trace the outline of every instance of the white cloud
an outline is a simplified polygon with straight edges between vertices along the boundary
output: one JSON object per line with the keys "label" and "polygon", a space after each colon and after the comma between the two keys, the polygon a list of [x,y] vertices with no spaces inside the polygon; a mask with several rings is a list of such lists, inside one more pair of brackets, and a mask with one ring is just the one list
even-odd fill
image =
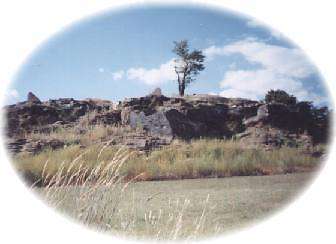
{"label": "white cloud", "polygon": [[216,57],[216,56],[220,56],[227,55],[227,52],[225,51],[225,47],[217,47],[213,45],[203,50],[204,55],[205,55],[207,60],[210,61]]}
{"label": "white cloud", "polygon": [[254,99],[261,99],[269,89],[281,89],[296,96],[301,100],[312,100],[316,102],[321,101],[321,97],[307,90],[301,80],[308,77],[315,72],[314,68],[307,60],[303,53],[299,49],[293,48],[288,48],[280,46],[268,44],[254,39],[246,39],[221,47],[212,46],[211,48],[207,49],[213,59],[215,56],[239,54],[243,56],[249,63],[259,65],[260,68],[249,70],[230,70],[226,72],[223,79],[220,83],[220,87],[225,90],[220,92],[220,95],[230,97],[238,97]]}
{"label": "white cloud", "polygon": [[143,82],[148,85],[155,85],[160,84],[176,79],[176,75],[174,71],[174,59],[172,59],[165,63],[160,65],[158,68],[151,69],[139,68],[132,68],[128,69],[127,74],[127,79],[132,80],[138,80]]}
{"label": "white cloud", "polygon": [[304,78],[315,72],[315,70],[309,62],[301,50],[294,48],[290,48],[274,45],[273,45],[258,41],[255,39],[246,39],[224,46],[220,47],[212,46],[204,50],[205,55],[210,59],[212,59],[218,56],[230,55],[231,54],[239,54],[243,55],[245,59],[251,63],[258,64],[262,65],[264,68],[271,69],[275,72],[299,78]]}
{"label": "white cloud", "polygon": [[268,90],[275,89],[281,89],[294,94],[303,89],[302,83],[290,77],[279,74],[267,69],[261,69],[257,70],[245,70],[229,71],[225,74],[224,78],[220,83],[220,87],[224,89],[220,94],[223,96],[232,97],[237,97],[248,98],[256,100],[264,96]]}
{"label": "white cloud", "polygon": [[112,72],[112,76],[113,80],[119,80],[123,78],[125,74],[126,73],[122,70],[118,70],[120,71],[117,71],[113,73]]}
{"label": "white cloud", "polygon": [[105,69],[104,68],[100,68],[97,70],[101,73],[104,73],[105,71]]}
{"label": "white cloud", "polygon": [[283,35],[279,32],[273,29],[267,28],[266,27],[263,23],[258,21],[254,19],[247,21],[246,24],[248,27],[253,28],[265,28],[269,30],[271,35],[276,38],[278,39],[283,38]]}
{"label": "white cloud", "polygon": [[5,93],[5,97],[6,99],[17,100],[19,98],[19,94],[17,90],[15,89],[8,89],[10,90],[6,90]]}
{"label": "white cloud", "polygon": [[246,60],[252,63],[261,64],[265,69],[270,69],[275,72],[292,77],[299,78],[304,78],[314,73],[315,71],[314,67],[309,62],[302,51],[298,49],[294,48],[289,48],[275,45],[267,44],[266,43],[251,39],[246,39],[226,46],[222,48],[222,52],[228,55],[231,54],[240,54],[244,56]]}

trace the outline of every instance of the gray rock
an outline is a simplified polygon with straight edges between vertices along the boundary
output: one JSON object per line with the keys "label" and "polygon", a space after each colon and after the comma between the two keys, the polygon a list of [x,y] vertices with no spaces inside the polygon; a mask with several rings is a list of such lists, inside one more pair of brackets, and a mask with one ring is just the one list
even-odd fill
{"label": "gray rock", "polygon": [[146,131],[151,135],[153,136],[166,137],[172,137],[173,133],[170,122],[167,118],[166,114],[164,112],[160,111],[157,112],[153,114],[147,116],[142,112],[137,113],[132,111],[130,114],[130,124],[132,128],[137,129],[137,128],[142,129]]}
{"label": "gray rock", "polygon": [[[98,104],[93,101],[85,101],[87,100],[80,101],[69,98],[61,98],[63,99],[51,100],[42,103],[34,102],[27,102],[6,106],[5,110],[7,118],[6,132],[8,137],[21,137],[25,134],[34,131],[41,131],[45,132],[45,129],[51,129],[52,125],[56,123],[56,122],[64,125],[76,123],[84,116],[87,116],[89,120],[94,124],[100,122],[108,124],[117,124],[121,123],[121,118],[120,111],[113,111],[107,110],[104,104]],[[93,111],[97,112],[97,114],[94,118],[87,115]]]}
{"label": "gray rock", "polygon": [[160,88],[157,88],[149,95],[154,96],[162,96],[162,92]]}
{"label": "gray rock", "polygon": [[262,122],[268,118],[269,116],[268,105],[263,105],[259,107],[257,111],[257,115],[256,115],[244,120],[243,122],[245,126],[252,126],[258,123]]}
{"label": "gray rock", "polygon": [[18,139],[13,139],[9,142],[7,143],[7,147],[10,152],[13,153],[24,153],[35,154],[40,152],[45,149],[49,148],[53,150],[59,149],[64,147],[65,143],[61,141],[56,139],[40,140],[36,140],[20,138]]}
{"label": "gray rock", "polygon": [[135,134],[137,135],[127,136],[122,143],[128,147],[134,149],[136,149],[140,151],[147,151],[167,145],[171,144],[172,139],[170,138],[155,137],[142,134]]}
{"label": "gray rock", "polygon": [[99,113],[95,114],[94,116],[89,119],[89,124],[94,125],[98,124],[109,125],[120,125],[121,123],[121,111],[119,110],[113,110],[115,111],[111,111]]}
{"label": "gray rock", "polygon": [[29,92],[27,96],[27,102],[30,103],[41,103],[40,99],[35,95],[31,92]]}

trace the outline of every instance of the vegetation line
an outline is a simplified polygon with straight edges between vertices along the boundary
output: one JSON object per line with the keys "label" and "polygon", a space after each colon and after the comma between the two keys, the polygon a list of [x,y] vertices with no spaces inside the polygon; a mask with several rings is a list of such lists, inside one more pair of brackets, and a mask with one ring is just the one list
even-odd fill
{"label": "vegetation line", "polygon": [[[14,159],[15,167],[31,182],[42,185],[49,185],[58,180],[73,184],[86,184],[109,177],[109,172],[114,170],[127,181],[131,180],[138,181],[143,181],[200,178],[226,177],[235,176],[281,174],[310,171],[319,166],[320,159],[313,156],[298,148],[283,147],[279,149],[267,151],[262,149],[244,149],[238,141],[231,140],[203,139],[189,142],[181,141],[176,141],[172,144],[163,148],[152,151],[147,154],[122,147],[101,145],[93,145],[84,149],[75,145],[59,150],[47,150],[37,155],[19,154]],[[322,145],[315,146],[314,150],[320,152],[325,150]],[[80,172],[81,178],[77,177]]]}

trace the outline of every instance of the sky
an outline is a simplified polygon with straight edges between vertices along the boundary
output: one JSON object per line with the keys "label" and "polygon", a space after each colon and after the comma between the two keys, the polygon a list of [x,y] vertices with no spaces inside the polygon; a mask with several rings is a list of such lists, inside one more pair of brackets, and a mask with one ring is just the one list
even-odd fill
{"label": "sky", "polygon": [[30,90],[42,100],[71,97],[76,99],[97,98],[119,101],[125,98],[143,96],[148,94],[158,86],[166,96],[179,94],[174,69],[174,42],[185,39],[189,41],[191,50],[196,49],[202,50],[206,57],[205,68],[186,89],[186,94],[211,94],[229,97],[238,97],[259,100],[264,98],[266,92],[271,89],[282,89],[302,100],[312,101],[319,106],[331,104],[317,69],[297,46],[290,42],[280,33],[265,26],[256,20],[232,13],[197,7],[187,7],[139,6],[105,13],[76,23],[61,33],[57,34],[38,47],[21,68],[14,78],[13,84],[7,92],[7,104],[25,100],[27,94]]}

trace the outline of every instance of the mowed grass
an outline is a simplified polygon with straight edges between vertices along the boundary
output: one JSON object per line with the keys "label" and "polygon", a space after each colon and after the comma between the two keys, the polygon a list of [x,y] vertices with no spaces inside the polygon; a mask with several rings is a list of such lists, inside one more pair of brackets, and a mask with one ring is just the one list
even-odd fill
{"label": "mowed grass", "polygon": [[120,168],[120,173],[126,180],[137,177],[137,180],[155,180],[178,179],[204,178],[238,176],[283,174],[297,172],[311,171],[320,165],[320,160],[296,148],[287,148],[285,147],[275,150],[266,151],[262,149],[244,149],[238,141],[213,139],[209,140],[203,139],[189,142],[180,141],[176,141],[172,144],[163,148],[152,151],[148,153],[133,151],[129,149],[105,144],[92,145],[85,148],[75,145],[59,150],[47,150],[37,155],[21,154],[17,155],[13,159],[16,168],[37,181],[43,178],[47,181],[46,176],[51,177],[59,173],[61,167],[64,175],[80,170],[85,171],[87,176],[98,167],[104,168],[117,154],[123,153],[124,161]]}
{"label": "mowed grass", "polygon": [[265,176],[249,176],[212,179],[177,180],[167,181],[135,182],[125,188],[123,183],[110,186],[100,185],[92,191],[92,187],[76,186],[45,188],[35,188],[39,195],[64,214],[69,215],[83,224],[97,229],[104,232],[136,238],[147,238],[158,240],[193,239],[219,235],[225,232],[237,229],[262,219],[282,207],[298,193],[312,177],[312,173]]}

